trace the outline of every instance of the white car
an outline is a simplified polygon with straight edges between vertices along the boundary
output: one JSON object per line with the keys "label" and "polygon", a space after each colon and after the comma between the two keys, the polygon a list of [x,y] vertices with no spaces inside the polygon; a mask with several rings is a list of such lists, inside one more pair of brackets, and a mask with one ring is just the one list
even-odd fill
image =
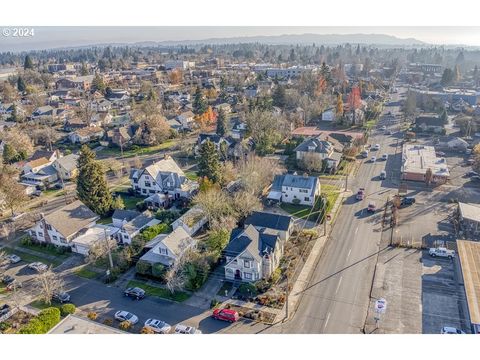
{"label": "white car", "polygon": [[21,261],[21,258],[18,256],[14,254],[12,254],[7,256],[7,260],[12,264],[15,264]]}
{"label": "white car", "polygon": [[182,324],[178,324],[175,328],[175,333],[178,334],[202,334],[202,332],[194,327]]}
{"label": "white car", "polygon": [[171,326],[165,322],[160,320],[154,319],[149,319],[145,322],[144,326],[150,329],[156,333],[160,333],[165,334],[170,332],[171,330]]}
{"label": "white car", "polygon": [[453,250],[449,250],[445,248],[440,247],[438,248],[430,248],[429,251],[429,255],[433,257],[445,257],[451,259],[453,259],[455,256],[455,251]]}
{"label": "white car", "polygon": [[371,149],[373,151],[381,150],[380,149],[380,145],[378,144],[376,144],[372,146]]}
{"label": "white car", "polygon": [[376,158],[377,157],[373,156],[370,161],[373,163],[376,162]]}
{"label": "white car", "polygon": [[45,264],[41,262],[35,262],[28,265],[28,267],[29,269],[34,270],[39,273],[42,272],[46,271],[48,268],[49,267]]}
{"label": "white car", "polygon": [[132,324],[136,324],[138,321],[138,317],[135,315],[127,311],[117,311],[115,314],[115,319],[121,321],[128,321]]}
{"label": "white car", "polygon": [[381,159],[385,161],[388,159],[388,154],[383,154]]}
{"label": "white car", "polygon": [[443,327],[441,330],[441,334],[465,334],[465,332],[456,328],[452,327]]}

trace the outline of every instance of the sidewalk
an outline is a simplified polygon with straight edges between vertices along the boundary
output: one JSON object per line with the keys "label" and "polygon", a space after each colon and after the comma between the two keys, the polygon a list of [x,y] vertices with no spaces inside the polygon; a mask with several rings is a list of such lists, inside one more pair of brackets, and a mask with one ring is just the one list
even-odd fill
{"label": "sidewalk", "polygon": [[[282,310],[278,310],[274,323],[289,320],[295,313],[303,295],[303,291],[307,288],[309,282],[317,263],[318,259],[321,254],[325,244],[328,238],[344,199],[352,195],[351,191],[345,191],[340,194],[332,210],[332,219],[327,224],[326,234],[319,237],[315,243],[300,273],[291,290],[287,300],[288,304],[284,306]],[[323,233],[323,227],[321,224],[318,229]],[[288,315],[287,312],[287,306],[288,305]],[[275,309],[268,308],[272,310],[277,310]]]}
{"label": "sidewalk", "polygon": [[217,296],[218,291],[221,289],[224,283],[224,270],[223,266],[218,266],[214,271],[209,277],[206,283],[188,299],[184,303],[184,304],[192,306],[203,309],[209,309],[212,300],[215,299],[220,300],[225,297]]}

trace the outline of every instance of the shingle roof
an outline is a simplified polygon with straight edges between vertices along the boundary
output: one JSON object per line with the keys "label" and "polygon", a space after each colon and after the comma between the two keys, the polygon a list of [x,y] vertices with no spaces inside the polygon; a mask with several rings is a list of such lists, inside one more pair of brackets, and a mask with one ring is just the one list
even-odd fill
{"label": "shingle roof", "polygon": [[269,231],[262,232],[258,231],[253,225],[249,225],[244,229],[236,229],[232,232],[230,241],[224,251],[225,256],[235,257],[245,251],[247,251],[253,256],[256,261],[260,262],[263,254],[270,253],[275,249],[278,238],[278,235],[267,232]]}
{"label": "shingle roof", "polygon": [[320,138],[310,138],[303,142],[299,145],[296,147],[294,151],[298,151],[307,152],[309,151],[319,153],[329,153],[333,150],[333,146],[330,142],[323,140],[318,139]]}
{"label": "shingle roof", "polygon": [[317,177],[309,176],[296,175],[290,174],[286,174],[284,177],[283,186],[299,188],[306,189],[314,189],[317,183],[318,179]]}
{"label": "shingle roof", "polygon": [[84,204],[79,200],[72,203],[45,216],[45,221],[57,230],[63,236],[67,238],[75,234],[86,226],[99,218],[99,216],[92,211]]}
{"label": "shingle roof", "polygon": [[256,227],[261,227],[278,230],[285,231],[289,229],[292,218],[291,216],[270,213],[264,212],[260,212],[256,211],[249,216],[245,221],[245,225],[252,225]]}
{"label": "shingle roof", "polygon": [[77,166],[77,161],[79,157],[79,155],[74,154],[70,154],[65,156],[64,156],[56,160],[65,170],[70,171],[74,170]]}
{"label": "shingle roof", "polygon": [[183,246],[187,245],[186,243],[192,242],[193,240],[189,234],[181,227],[178,228],[168,234],[162,234],[158,235],[155,239],[159,238],[159,242],[163,242],[162,243],[169,248],[168,249],[172,251],[174,255],[178,255],[181,251]]}
{"label": "shingle roof", "polygon": [[128,210],[116,209],[113,214],[112,217],[112,219],[126,220],[128,222],[140,215],[141,213],[137,211],[132,210]]}

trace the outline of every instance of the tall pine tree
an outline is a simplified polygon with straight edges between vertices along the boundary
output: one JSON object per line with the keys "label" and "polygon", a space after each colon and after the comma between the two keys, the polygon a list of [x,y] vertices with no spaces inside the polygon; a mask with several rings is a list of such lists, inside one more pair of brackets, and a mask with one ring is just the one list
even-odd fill
{"label": "tall pine tree", "polygon": [[282,108],[284,108],[286,104],[286,96],[285,89],[282,85],[278,85],[275,90],[272,96],[273,101],[273,105]]}
{"label": "tall pine tree", "polygon": [[95,154],[88,146],[83,145],[80,151],[80,156],[78,160],[78,167],[79,173],[77,179],[77,192],[78,198],[94,212],[102,216],[106,215],[111,211],[112,205],[112,197],[108,188],[103,167],[99,162],[95,160]]}
{"label": "tall pine tree", "polygon": [[196,91],[194,95],[193,110],[196,115],[200,115],[204,114],[207,110],[208,103],[207,102],[200,87],[198,86],[197,85]]}
{"label": "tall pine tree", "polygon": [[227,124],[227,118],[224,110],[220,108],[217,119],[216,133],[220,136],[225,136],[228,131]]}
{"label": "tall pine tree", "polygon": [[17,82],[17,88],[19,92],[24,92],[26,89],[26,85],[23,79],[21,78],[23,77],[18,77]]}
{"label": "tall pine tree", "polygon": [[24,67],[25,71],[27,69],[33,69],[33,63],[29,55],[26,55],[24,62]]}
{"label": "tall pine tree", "polygon": [[198,175],[201,177],[206,177],[210,180],[216,183],[221,179],[220,165],[219,156],[216,149],[214,144],[208,139],[200,148],[200,158],[198,164]]}

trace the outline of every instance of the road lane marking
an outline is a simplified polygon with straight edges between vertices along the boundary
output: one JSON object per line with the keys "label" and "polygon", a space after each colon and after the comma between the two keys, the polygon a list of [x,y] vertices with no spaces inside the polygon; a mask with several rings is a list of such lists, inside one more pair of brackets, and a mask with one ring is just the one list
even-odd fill
{"label": "road lane marking", "polygon": [[330,313],[328,313],[327,316],[324,326],[324,331],[328,323],[330,317]]}
{"label": "road lane marking", "polygon": [[351,249],[350,249],[347,256],[347,260],[348,260],[351,253]]}
{"label": "road lane marking", "polygon": [[341,276],[338,284],[336,290],[335,294],[337,294],[342,281],[342,278],[344,277]]}
{"label": "road lane marking", "polygon": [[355,230],[355,236],[357,233],[359,228],[357,225],[357,228]]}

